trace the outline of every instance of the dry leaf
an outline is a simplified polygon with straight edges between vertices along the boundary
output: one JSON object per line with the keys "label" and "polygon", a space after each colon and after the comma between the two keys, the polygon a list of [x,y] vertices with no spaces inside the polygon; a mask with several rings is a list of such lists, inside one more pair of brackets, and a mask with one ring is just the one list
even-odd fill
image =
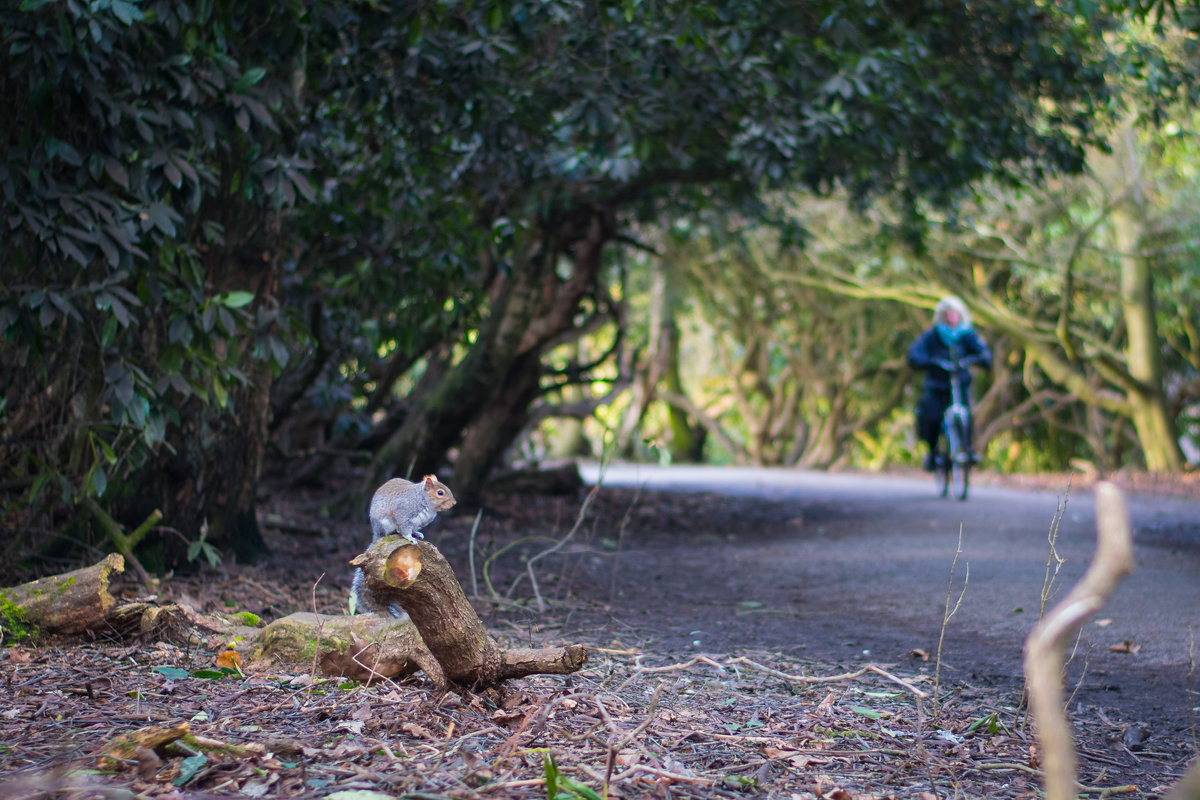
{"label": "dry leaf", "polygon": [[524,711],[517,709],[510,710],[498,709],[490,716],[492,721],[505,726],[509,726],[524,719],[528,715]]}
{"label": "dry leaf", "polygon": [[1100,627],[1106,627],[1112,624],[1113,620],[1109,618],[1102,619],[1096,620],[1094,624]]}
{"label": "dry leaf", "polygon": [[6,651],[7,657],[10,662],[14,664],[25,664],[30,663],[33,659],[32,651],[19,645],[14,645]]}
{"label": "dry leaf", "polygon": [[930,653],[924,650],[917,648],[910,651],[910,656],[918,659],[924,662],[928,662],[931,657]]}
{"label": "dry leaf", "polygon": [[414,738],[431,740],[434,738],[430,731],[422,726],[415,723],[407,722],[400,726],[401,731]]}
{"label": "dry leaf", "polygon": [[1120,653],[1137,654],[1140,650],[1140,645],[1131,640],[1127,639],[1118,644],[1110,646],[1110,651]]}
{"label": "dry leaf", "polygon": [[618,753],[615,758],[615,764],[622,766],[628,766],[637,763],[641,757],[639,751],[626,749]]}
{"label": "dry leaf", "polygon": [[216,657],[216,664],[218,668],[232,669],[240,672],[242,664],[240,656],[234,649],[227,649]]}

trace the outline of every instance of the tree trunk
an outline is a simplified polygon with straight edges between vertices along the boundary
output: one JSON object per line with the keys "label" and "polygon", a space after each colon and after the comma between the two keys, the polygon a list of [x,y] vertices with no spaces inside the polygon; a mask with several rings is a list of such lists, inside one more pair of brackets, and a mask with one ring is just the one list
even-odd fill
{"label": "tree trunk", "polygon": [[[667,402],[667,420],[670,433],[670,449],[673,460],[680,462],[698,462],[702,460],[705,437],[703,429],[693,423],[687,411],[678,405]],[[663,334],[666,340],[662,380],[664,388],[672,395],[685,395],[680,368],[680,332],[672,314],[665,322]]]}
{"label": "tree trunk", "polygon": [[[482,325],[465,358],[453,367],[435,388],[417,399],[413,411],[378,453],[359,491],[366,497],[397,464],[414,464],[414,474],[434,473],[467,428],[480,419],[493,404],[512,403],[504,388],[510,383],[527,386],[528,359],[536,360],[554,339],[572,328],[582,298],[594,288],[604,246],[614,233],[611,215],[602,209],[586,208],[567,220],[515,264],[510,274],[498,276],[491,292],[493,300],[489,319]],[[497,409],[497,418],[488,424],[497,441],[472,445],[476,453],[503,452],[522,428],[502,420],[503,409]],[[455,475],[454,493],[465,506],[476,502],[486,473],[475,471],[464,480]],[[571,276],[562,280],[556,271],[560,254],[570,252],[573,268]],[[479,463],[486,469],[487,457]]]}
{"label": "tree trunk", "polygon": [[485,481],[499,463],[504,452],[527,425],[529,408],[538,395],[541,372],[541,361],[539,352],[526,354],[518,358],[511,368],[508,379],[468,428],[454,465],[454,493],[466,505],[479,498]]}
{"label": "tree trunk", "polygon": [[[1122,311],[1127,333],[1126,357],[1129,374],[1137,383],[1126,394],[1132,410],[1131,419],[1143,449],[1147,469],[1153,472],[1180,472],[1185,462],[1173,420],[1169,414],[1163,384],[1163,370],[1153,297],[1153,278],[1148,260],[1136,253],[1140,240],[1140,226],[1124,209],[1117,209],[1112,217],[1120,263],[1120,284]],[[1140,192],[1135,192],[1134,208],[1140,210]]]}

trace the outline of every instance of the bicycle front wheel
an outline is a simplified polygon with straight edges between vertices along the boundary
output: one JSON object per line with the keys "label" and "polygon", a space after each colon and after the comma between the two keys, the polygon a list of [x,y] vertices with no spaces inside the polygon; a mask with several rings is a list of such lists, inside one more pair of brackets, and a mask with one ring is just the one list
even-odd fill
{"label": "bicycle front wheel", "polygon": [[938,495],[944,498],[948,496],[951,480],[949,439],[944,429],[934,451],[934,473]]}
{"label": "bicycle front wheel", "polygon": [[966,433],[963,419],[959,418],[954,420],[947,432],[947,438],[949,442],[949,488],[952,492],[954,497],[961,501],[966,500],[968,494],[970,461],[966,446]]}

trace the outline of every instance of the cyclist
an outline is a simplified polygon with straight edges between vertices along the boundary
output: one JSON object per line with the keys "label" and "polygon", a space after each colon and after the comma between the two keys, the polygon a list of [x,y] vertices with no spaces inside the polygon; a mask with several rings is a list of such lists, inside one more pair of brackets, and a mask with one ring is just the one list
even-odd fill
{"label": "cyclist", "polygon": [[923,464],[925,471],[933,471],[936,447],[944,414],[951,402],[950,373],[940,364],[952,359],[952,350],[960,362],[959,375],[963,392],[963,400],[968,410],[968,453],[973,462],[978,460],[972,447],[973,427],[969,387],[972,378],[968,365],[975,362],[989,369],[992,363],[992,354],[985,342],[972,328],[970,314],[961,300],[953,295],[941,299],[935,309],[933,326],[921,334],[908,350],[907,361],[912,368],[925,370],[922,393],[916,411],[918,437],[929,446]]}

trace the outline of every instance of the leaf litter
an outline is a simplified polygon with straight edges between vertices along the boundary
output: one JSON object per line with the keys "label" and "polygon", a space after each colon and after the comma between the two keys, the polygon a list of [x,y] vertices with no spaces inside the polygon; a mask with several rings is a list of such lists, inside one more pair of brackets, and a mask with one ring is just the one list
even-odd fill
{"label": "leaf litter", "polygon": [[[1036,799],[1040,788],[1037,746],[1013,692],[967,685],[935,686],[932,661],[918,649],[904,664],[823,663],[776,651],[743,651],[733,654],[669,652],[639,628],[577,622],[604,618],[605,603],[574,594],[571,551],[545,566],[559,571],[559,595],[535,624],[512,622],[506,614],[521,598],[493,597],[479,606],[498,641],[515,646],[584,641],[591,656],[586,668],[571,676],[538,676],[511,682],[502,699],[436,690],[421,676],[369,685],[297,671],[244,675],[223,642],[96,642],[7,647],[0,659],[7,700],[0,721],[0,797],[256,798],[332,797],[356,800],[379,796],[414,798],[669,798],[752,797],[846,800],[969,797]],[[330,559],[310,542],[275,534],[275,554],[310,553],[304,569],[226,566],[177,583],[173,590],[205,610],[251,609],[266,620],[309,606],[335,614],[343,601],[339,587],[312,578]],[[1120,736],[1128,727],[1097,710],[1075,709],[1084,789],[1094,796],[1150,797],[1165,791],[1195,754],[1184,743],[1148,743],[1134,753]],[[511,541],[539,526],[570,527],[570,505],[528,503],[500,515]],[[665,507],[642,510],[649,524],[678,515],[668,498]],[[497,564],[496,583],[514,580],[524,568],[519,557],[507,573]],[[628,511],[612,500],[606,513],[615,520]]]}

